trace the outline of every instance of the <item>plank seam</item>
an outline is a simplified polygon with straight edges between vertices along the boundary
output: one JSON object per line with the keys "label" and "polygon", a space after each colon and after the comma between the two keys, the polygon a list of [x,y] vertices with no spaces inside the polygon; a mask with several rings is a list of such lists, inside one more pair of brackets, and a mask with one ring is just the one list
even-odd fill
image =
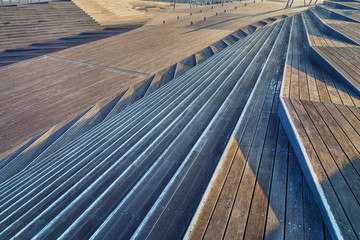
{"label": "plank seam", "polygon": [[60,61],[64,61],[77,64],[83,65],[100,68],[110,70],[119,72],[123,72],[140,76],[148,76],[151,74],[141,72],[124,69],[120,68],[112,67],[96,64],[85,62],[63,58],[55,56],[49,55],[44,55],[45,58],[50,58],[55,59]]}

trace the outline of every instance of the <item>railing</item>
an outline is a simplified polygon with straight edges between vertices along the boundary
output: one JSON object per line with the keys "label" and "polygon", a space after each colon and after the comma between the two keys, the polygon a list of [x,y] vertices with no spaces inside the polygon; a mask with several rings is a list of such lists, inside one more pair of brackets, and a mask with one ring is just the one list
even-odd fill
{"label": "railing", "polygon": [[12,5],[23,4],[33,3],[42,2],[57,1],[55,0],[0,0],[0,6]]}
{"label": "railing", "polygon": [[[295,0],[288,0],[286,5],[285,8],[285,9],[290,8],[291,8],[294,1]],[[310,6],[313,0],[310,0],[308,4],[308,6]],[[307,0],[304,0],[304,6],[307,6],[306,1]],[[314,5],[316,5],[318,1],[319,0],[315,0]]]}

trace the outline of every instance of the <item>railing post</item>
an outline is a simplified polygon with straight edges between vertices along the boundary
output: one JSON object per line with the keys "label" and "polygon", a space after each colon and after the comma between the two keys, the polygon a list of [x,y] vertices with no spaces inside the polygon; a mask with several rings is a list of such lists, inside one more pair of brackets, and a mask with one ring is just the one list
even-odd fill
{"label": "railing post", "polygon": [[286,5],[285,8],[286,10],[288,8],[289,2],[291,0],[288,0]]}

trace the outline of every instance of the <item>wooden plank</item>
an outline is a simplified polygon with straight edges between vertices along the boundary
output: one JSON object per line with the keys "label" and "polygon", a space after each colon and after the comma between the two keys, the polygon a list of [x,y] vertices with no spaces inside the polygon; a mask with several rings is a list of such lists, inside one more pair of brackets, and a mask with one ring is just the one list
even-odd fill
{"label": "wooden plank", "polygon": [[288,180],[286,205],[291,207],[286,207],[286,219],[285,238],[290,239],[304,239],[304,225],[303,227],[304,221],[303,205],[304,203],[302,198],[303,192],[302,177],[301,170],[296,159],[295,154],[290,147],[289,155],[289,159]]}
{"label": "wooden plank", "polygon": [[[300,44],[296,47],[299,48],[300,55],[299,56],[299,90],[300,94],[299,95],[300,99],[307,100],[309,100],[309,89],[307,79],[306,77],[307,73],[306,64],[307,58],[305,58],[305,54],[306,54],[304,50],[306,47],[305,43],[301,41],[301,39],[298,39],[298,40]],[[301,34],[299,34],[298,38],[300,38]]]}
{"label": "wooden plank", "polygon": [[313,196],[306,181],[305,177],[303,177],[303,190],[304,212],[304,235],[305,233],[304,239],[311,240],[324,240],[325,236],[322,218],[321,214],[317,206]]}
{"label": "wooden plank", "polygon": [[233,160],[233,162],[228,175],[224,184],[221,192],[216,202],[215,208],[207,227],[206,232],[203,238],[208,239],[219,238],[217,239],[223,238],[229,219],[237,192],[239,184],[242,178],[242,174],[246,163],[246,160],[240,148],[238,148],[237,152]]}
{"label": "wooden plank", "polygon": [[[239,165],[239,162],[243,162],[243,165],[245,165],[245,159],[241,152],[238,152],[238,144],[236,139],[233,134],[230,138],[223,155],[219,162],[218,166],[211,181],[208,186],[203,198],[202,202],[199,207],[197,211],[198,214],[195,215],[192,221],[196,223],[190,225],[188,232],[185,238],[199,239],[204,237],[205,232],[212,217],[214,210],[217,206],[218,199],[222,191],[225,181],[227,181],[230,169],[232,169],[234,165]],[[236,176],[240,177],[240,171],[238,171]]]}
{"label": "wooden plank", "polygon": [[[359,209],[357,201],[346,182],[344,178],[339,172],[338,168],[334,162],[333,158],[328,151],[326,146],[320,136],[316,132],[315,127],[312,122],[305,110],[300,101],[293,99],[291,101],[294,106],[302,124],[303,124],[306,132],[309,137],[312,144],[326,173],[329,177],[329,180],[334,188],[336,192],[337,198],[332,198],[328,200],[332,202],[330,203],[334,205],[333,201],[339,201],[343,206],[347,216],[352,223],[360,222],[359,219],[360,215],[354,212],[353,209]],[[355,232],[351,231],[348,233],[343,232],[343,234],[352,234]],[[323,184],[326,179],[322,180],[318,180]],[[336,214],[337,218],[340,215]],[[316,171],[317,175],[319,173]]]}
{"label": "wooden plank", "polygon": [[[300,151],[302,152],[297,152],[298,156],[302,156],[299,159],[303,172],[315,197],[321,212],[327,223],[333,236],[338,236],[337,230],[334,229],[334,222],[329,219],[330,214],[335,217],[336,224],[342,229],[347,229],[342,233],[351,238],[355,237],[352,231],[347,232],[348,226],[351,226],[349,221],[339,201],[337,201],[337,195],[329,181],[323,165],[319,159],[317,154],[310,140],[305,127],[301,121],[302,117],[300,118],[292,103],[292,100],[288,99],[282,99],[285,107],[288,111],[290,120],[293,128],[297,133],[301,142],[294,142],[298,139],[291,139],[292,144],[296,147],[296,151]],[[323,206],[329,203],[331,204],[331,212]],[[304,154],[309,161],[305,161]],[[318,192],[323,191],[323,196]],[[287,134],[292,133],[287,131]]]}
{"label": "wooden plank", "polygon": [[280,123],[277,139],[276,154],[274,162],[273,177],[272,177],[268,211],[267,214],[266,226],[264,239],[279,239],[279,240],[284,238],[285,227],[286,197],[288,162],[288,153],[289,143],[282,125]]}
{"label": "wooden plank", "polygon": [[326,85],[328,92],[330,98],[332,103],[337,104],[342,104],[342,102],[339,95],[335,85],[334,84],[330,75],[330,74],[325,71],[321,71],[323,72],[324,81]]}
{"label": "wooden plank", "polygon": [[327,89],[326,85],[323,79],[323,73],[320,68],[316,68],[318,67],[314,68],[315,78],[316,78],[316,82],[318,89],[320,100],[322,102],[331,102],[331,100],[328,92]]}
{"label": "wooden plank", "polygon": [[310,59],[306,58],[306,67],[307,75],[306,75],[308,87],[309,89],[309,100],[312,101],[320,101],[320,99],[315,77],[314,70],[312,69],[317,68],[317,66],[313,64],[311,64]]}
{"label": "wooden plank", "polygon": [[[300,49],[298,49],[298,45],[297,43],[293,49],[292,62],[292,64],[291,62],[292,68],[291,76],[290,91],[290,97],[293,98],[299,98],[299,61]],[[298,35],[299,35],[298,31],[294,31],[293,33],[294,38],[293,38],[295,42],[298,41]],[[294,20],[294,26],[297,26],[298,24],[298,20],[299,20],[295,15]]]}
{"label": "wooden plank", "polygon": [[[344,134],[340,132],[336,123],[331,117],[331,115],[327,112],[322,103],[318,103],[314,102],[313,105],[308,102],[302,102],[302,104],[305,108],[315,127],[319,135],[327,148],[321,149],[324,151],[328,151],[333,157],[327,158],[327,162],[333,165],[332,171],[327,173],[330,176],[337,173],[337,172],[341,172],[344,178],[343,182],[344,181],[348,184],[354,195],[356,199],[360,200],[360,177],[354,168],[351,164],[348,157],[347,158],[346,153],[352,156],[357,155],[354,148],[351,144],[347,146],[347,149],[342,149],[338,142],[342,145],[343,142],[345,146],[349,142]],[[325,123],[323,119],[326,119],[326,123]],[[333,131],[329,130],[332,129]]]}

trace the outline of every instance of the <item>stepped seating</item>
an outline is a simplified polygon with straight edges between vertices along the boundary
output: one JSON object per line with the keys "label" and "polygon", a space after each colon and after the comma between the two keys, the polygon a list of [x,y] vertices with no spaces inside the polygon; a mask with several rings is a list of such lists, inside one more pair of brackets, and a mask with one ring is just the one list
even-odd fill
{"label": "stepped seating", "polygon": [[352,8],[350,9],[345,6],[340,6],[336,5],[339,3],[335,2],[330,2],[326,1],[325,0],[324,5],[318,5],[315,7],[319,8],[330,17],[344,20],[347,21],[356,22],[360,22],[360,17],[358,12],[357,10],[359,9],[354,9]]}
{"label": "stepped seating", "polygon": [[124,0],[120,1],[102,0],[72,0],[78,7],[82,9],[87,13],[98,23],[103,26],[110,25],[114,25],[126,23],[126,17],[130,17],[134,20],[134,16],[137,17],[137,21],[142,22],[141,18],[146,19],[145,13],[144,11],[140,11],[136,8],[131,5],[132,1]]}
{"label": "stepped seating", "polygon": [[295,155],[290,147],[277,113],[282,75],[286,52],[285,46],[288,42],[290,31],[290,25],[294,29],[293,19],[287,19],[268,57],[246,106],[233,132],[200,205],[187,232],[185,239],[299,239],[310,237],[317,239],[322,239],[326,237],[320,215],[310,191],[302,174]]}
{"label": "stepped seating", "polygon": [[[206,48],[153,75],[118,95],[100,102],[65,125],[60,124],[34,139],[0,162],[0,238],[112,239],[116,238],[151,239],[188,238],[281,238],[358,239],[360,231],[359,219],[360,143],[360,99],[357,84],[358,48],[355,31],[338,28],[344,19],[335,21],[326,11],[317,7],[282,21],[268,19],[239,30]],[[85,67],[84,73],[96,68],[117,70],[116,75],[125,69],[45,55],[46,60],[59,61],[65,65],[72,60]],[[83,38],[70,38],[64,40],[78,42]],[[131,72],[140,75],[146,73]]]}
{"label": "stepped seating", "polygon": [[121,1],[103,0],[91,0],[99,4],[110,11],[119,16],[138,15],[142,15],[145,13],[135,9],[130,3],[132,1],[126,0]]}
{"label": "stepped seating", "polygon": [[63,1],[57,2],[49,2],[45,4],[30,4],[18,5],[14,7],[5,6],[0,8],[0,30],[1,34],[0,41],[0,51],[8,49],[14,49],[26,47],[32,43],[37,43],[51,41],[55,40],[61,37],[72,36],[82,32],[95,31],[101,31],[101,27],[85,13],[72,2]]}
{"label": "stepped seating", "polygon": [[[254,122],[247,126],[255,131],[250,125],[259,125],[257,138],[262,142],[274,144],[272,136],[276,136],[281,128],[277,119],[276,108],[279,79],[282,69],[273,67],[278,63],[282,63],[285,52],[284,43],[289,31],[290,22],[286,21],[266,26],[221,51],[149,94],[139,91],[146,96],[87,131],[48,154],[40,156],[33,160],[30,165],[9,178],[0,182],[0,238],[30,238],[35,236],[41,238],[90,238],[96,239],[133,237],[139,239],[149,238],[162,239],[177,236],[182,236],[194,213],[216,166],[237,123],[245,124],[244,114],[257,106],[263,106],[263,113],[255,113],[261,123]],[[301,174],[297,169],[294,161],[289,161],[290,168],[294,175],[289,175],[289,184],[301,180]],[[139,87],[123,94],[110,104],[114,105],[120,99],[127,99]],[[89,119],[97,113],[95,109],[89,111],[80,118]],[[316,229],[321,229],[321,220],[318,215],[309,220],[317,222]],[[294,188],[294,195],[287,200],[290,207],[297,196]],[[265,169],[273,163],[264,161],[259,169]],[[263,65],[272,70],[267,73],[263,69]],[[156,76],[146,81],[149,86]],[[304,193],[308,201],[312,201],[310,195]],[[269,148],[265,147],[268,154],[273,154]],[[248,131],[244,136],[253,137]],[[276,61],[272,61],[273,57],[280,57]],[[279,166],[275,166],[280,171],[284,170]],[[268,132],[266,139],[262,134]],[[256,153],[255,146],[251,155]]]}
{"label": "stepped seating", "polygon": [[118,28],[112,27],[114,28],[105,28],[99,31],[89,32],[83,32],[77,35],[68,37],[64,37],[60,38],[55,41],[37,43],[33,43],[28,46],[24,48],[12,49],[3,50],[0,54],[0,67],[22,61],[28,59],[36,57],[41,56],[54,52],[79,45],[98,40],[109,37],[135,29],[130,27],[125,28],[119,27]]}
{"label": "stepped seating", "polygon": [[[360,177],[359,173],[360,145],[360,120],[359,116],[360,96],[357,88],[351,83],[352,79],[347,76],[339,78],[337,74],[330,74],[334,71],[344,71],[349,63],[345,58],[347,54],[354,58],[350,63],[355,64],[352,68],[355,72],[359,62],[356,52],[350,55],[349,51],[356,51],[358,47],[329,36],[319,30],[307,12],[302,12],[294,26],[287,56],[285,71],[280,96],[279,114],[285,130],[294,149],[305,177],[314,196],[331,235],[335,239],[358,239],[360,232],[359,218],[360,214],[359,197]],[[331,64],[331,69],[322,61],[316,61],[320,55],[326,61]],[[342,63],[335,59],[341,55]],[[310,59],[315,60],[320,66],[314,64]],[[317,50],[318,56],[314,55],[313,49]]]}
{"label": "stepped seating", "polygon": [[[204,188],[215,166],[222,149],[210,149],[217,141],[222,142],[226,140],[247,99],[249,93],[255,83],[245,76],[256,75],[257,68],[246,70],[257,53],[275,25],[253,36],[233,45],[206,61],[185,73],[157,91],[140,100],[112,118],[98,125],[75,141],[64,146],[48,157],[40,159],[26,169],[1,184],[2,190],[2,223],[1,236],[6,238],[11,236],[20,237],[40,236],[54,237],[62,235],[62,237],[88,237],[95,233],[94,238],[101,238],[116,234],[119,225],[125,226],[123,236],[131,236],[149,211],[158,214],[154,209],[161,210],[160,203],[155,203],[157,199],[169,200],[173,199],[172,204],[181,199],[190,210],[181,210],[191,215],[191,209],[195,210],[196,206],[195,199],[199,199]],[[158,198],[164,188],[169,188],[168,194],[177,189],[182,192],[190,180],[196,185],[187,199],[182,196],[167,198]],[[172,212],[176,223],[171,231],[179,232],[188,219],[178,211]],[[170,179],[191,175],[181,186],[175,186],[180,183]],[[68,224],[59,223],[56,216],[66,216]],[[109,205],[98,205],[103,199],[110,200]],[[97,212],[97,219],[88,217],[91,211]],[[121,214],[125,210],[138,212],[131,214]],[[165,219],[159,219],[158,224],[166,223]],[[135,193],[137,198],[128,198]],[[136,234],[146,233],[144,229]],[[110,231],[101,231],[110,227]],[[155,219],[149,216],[148,221]],[[227,58],[223,62],[218,59]],[[238,78],[244,73],[244,78]],[[238,96],[242,100],[240,105]],[[137,207],[131,208],[134,203]]]}
{"label": "stepped seating", "polygon": [[[131,87],[122,93],[109,103],[110,98],[98,103],[85,113],[83,117],[78,117],[68,123],[63,128],[61,124],[55,126],[42,135],[30,141],[22,147],[1,161],[0,169],[1,175],[0,179],[3,180],[14,174],[22,168],[30,164],[33,159],[47,156],[55,151],[65,144],[75,139],[84,132],[87,131],[102,121],[110,118],[123,110],[130,105],[144,96],[148,95],[175,78],[179,76],[191,68],[207,59],[215,53],[208,47],[204,49],[156,74],[144,81]],[[247,34],[239,34],[243,30],[239,30],[223,38],[238,40]],[[224,47],[216,49],[217,53],[229,45],[223,45],[223,40],[221,40],[212,45]],[[232,37],[234,33],[239,37]],[[21,167],[14,167],[14,164]],[[201,56],[201,59],[196,57]],[[197,58],[195,63],[194,58]],[[108,30],[114,30],[112,28]],[[235,43],[233,40],[231,43]]]}
{"label": "stepped seating", "polygon": [[360,45],[360,37],[359,30],[360,32],[359,24],[357,23],[346,21],[341,20],[333,19],[325,14],[324,14],[322,10],[323,8],[319,6],[317,6],[317,7],[309,9],[309,12],[316,22],[318,22],[321,30],[339,39],[342,39],[355,45]]}
{"label": "stepped seating", "polygon": [[302,16],[304,27],[306,34],[305,42],[307,43],[309,56],[316,62],[329,69],[337,78],[344,79],[344,81],[350,85],[360,93],[360,70],[356,66],[359,58],[360,46],[352,44],[331,36],[322,32],[311,18],[311,12],[302,12],[301,16]]}

